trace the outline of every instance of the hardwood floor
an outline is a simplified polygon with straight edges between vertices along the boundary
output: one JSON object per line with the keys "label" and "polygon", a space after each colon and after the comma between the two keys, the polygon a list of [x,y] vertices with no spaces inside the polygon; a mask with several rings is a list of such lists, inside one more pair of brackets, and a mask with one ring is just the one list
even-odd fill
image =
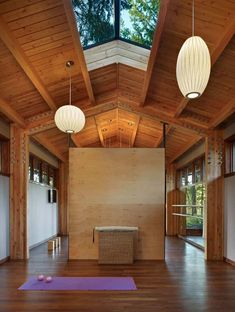
{"label": "hardwood floor", "polygon": [[[40,246],[31,251],[31,259],[27,262],[8,262],[0,266],[0,312],[15,311],[76,311],[115,312],[124,311],[131,312],[172,311],[176,312],[193,311],[221,311],[229,312],[235,311],[235,268],[223,262],[204,262],[203,252],[179,239],[175,238],[167,238],[166,245],[166,261],[138,261],[133,265],[98,265],[96,261],[76,261],[66,262],[66,243],[64,239],[62,249],[52,254],[48,254],[46,245]],[[17,288],[31,275],[36,275],[40,273],[59,276],[130,276],[134,277],[138,290],[129,292],[123,291],[53,291],[48,292],[30,291],[18,291]]]}

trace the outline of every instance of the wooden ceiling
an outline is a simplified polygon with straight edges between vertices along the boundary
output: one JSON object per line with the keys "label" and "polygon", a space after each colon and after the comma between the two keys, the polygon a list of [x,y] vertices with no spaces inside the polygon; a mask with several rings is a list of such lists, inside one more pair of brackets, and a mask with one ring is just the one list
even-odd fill
{"label": "wooden ceiling", "polygon": [[167,123],[167,144],[166,155],[168,161],[173,161],[203,138],[208,131],[235,115],[235,2],[230,0],[207,1],[199,0],[195,1],[195,32],[205,40],[209,48],[212,61],[211,77],[204,93],[200,99],[189,101],[183,98],[177,85],[175,72],[177,56],[181,46],[191,33],[191,0],[162,0],[162,6],[146,71],[122,64],[111,64],[88,72],[72,10],[70,0],[0,0],[0,114],[26,128],[31,136],[62,160],[66,160],[68,145],[67,135],[59,131],[55,126],[53,119],[56,109],[60,106],[68,103],[69,88],[68,83],[68,73],[65,66],[66,61],[73,60],[75,64],[72,69],[72,102],[83,110],[86,116],[86,127],[79,133],[71,137],[75,146],[84,147],[160,147],[162,140],[163,122]]}

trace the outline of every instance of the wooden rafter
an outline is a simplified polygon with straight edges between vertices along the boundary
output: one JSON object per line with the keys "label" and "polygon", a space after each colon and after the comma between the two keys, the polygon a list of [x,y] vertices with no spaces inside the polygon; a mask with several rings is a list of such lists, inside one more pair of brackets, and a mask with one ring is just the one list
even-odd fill
{"label": "wooden rafter", "polygon": [[154,35],[153,42],[149,59],[147,69],[143,86],[143,88],[140,100],[140,106],[144,106],[148,91],[152,74],[154,67],[155,62],[158,51],[159,50],[160,42],[163,31],[168,8],[169,0],[164,0],[166,1],[161,1],[161,4],[156,29]]}
{"label": "wooden rafter", "polygon": [[141,117],[138,115],[137,114],[133,125],[133,127],[132,134],[130,142],[130,146],[133,147],[134,145],[137,133],[140,120]]}
{"label": "wooden rafter", "polygon": [[83,49],[81,45],[80,37],[79,33],[77,29],[77,25],[72,6],[72,4],[71,0],[63,0],[63,2],[67,18],[71,33],[75,49],[79,62],[86,87],[89,98],[92,105],[95,105],[95,99],[90,78],[85,59]]}
{"label": "wooden rafter", "polygon": [[[230,21],[222,34],[218,36],[219,38],[218,42],[215,45],[212,50],[211,57],[211,66],[213,66],[216,62],[226,47],[233,36],[235,31],[235,15],[233,15],[230,20]],[[178,107],[175,113],[174,117],[176,118],[180,116],[183,111],[186,107],[189,102],[189,100],[185,98],[183,98]]]}
{"label": "wooden rafter", "polygon": [[102,146],[105,147],[103,132],[102,130],[103,130],[100,126],[98,121],[96,117],[94,117],[96,126],[97,128],[98,133],[100,141]]}
{"label": "wooden rafter", "polygon": [[1,16],[0,19],[0,37],[10,51],[24,71],[38,91],[49,107],[51,109],[56,111],[57,107],[54,101],[48,92],[42,81],[25,54],[23,50],[16,40],[5,22]]}
{"label": "wooden rafter", "polygon": [[0,111],[12,121],[16,123],[22,127],[25,128],[25,120],[7,103],[4,99],[0,98]]}
{"label": "wooden rafter", "polygon": [[38,135],[34,135],[33,137],[37,142],[43,146],[50,152],[53,154],[59,159],[64,162],[66,162],[66,157],[63,156],[54,144],[53,144],[44,136],[40,134]]}

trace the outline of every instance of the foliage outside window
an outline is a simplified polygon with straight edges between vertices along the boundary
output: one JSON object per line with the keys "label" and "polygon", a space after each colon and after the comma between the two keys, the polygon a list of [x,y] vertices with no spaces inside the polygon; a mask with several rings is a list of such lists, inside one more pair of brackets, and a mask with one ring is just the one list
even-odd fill
{"label": "foliage outside window", "polygon": [[73,7],[76,18],[82,44],[84,48],[104,43],[116,39],[129,41],[135,44],[139,44],[149,48],[151,47],[154,33],[160,8],[160,0],[72,0]]}
{"label": "foliage outside window", "polygon": [[185,193],[186,201],[185,205],[193,205],[185,207],[185,214],[193,215],[193,217],[186,217],[186,229],[203,229],[203,210],[205,199],[205,194],[204,171],[204,159],[200,158],[195,160],[191,163],[185,167],[179,170],[177,174],[178,178],[178,187]]}
{"label": "foliage outside window", "polygon": [[57,169],[56,169],[46,162],[31,154],[30,153],[29,162],[29,170],[28,174],[29,180],[35,182],[40,183],[44,185],[48,185],[52,187],[56,187],[57,185]]}
{"label": "foliage outside window", "polygon": [[230,175],[235,173],[235,135],[233,135],[233,136],[227,139],[226,138],[225,145],[225,174],[226,174]]}

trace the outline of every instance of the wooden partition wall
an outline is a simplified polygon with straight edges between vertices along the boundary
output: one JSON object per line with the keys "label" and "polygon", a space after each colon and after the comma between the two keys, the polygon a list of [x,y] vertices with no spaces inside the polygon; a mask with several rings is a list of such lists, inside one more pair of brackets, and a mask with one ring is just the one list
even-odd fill
{"label": "wooden partition wall", "polygon": [[164,175],[165,170],[164,157],[164,149],[138,149],[136,148],[128,149],[78,148],[71,148],[69,154],[69,259],[98,259],[98,249],[97,238],[93,243],[93,228],[96,226],[135,226],[139,227],[139,236],[137,256],[138,259],[164,259]]}

